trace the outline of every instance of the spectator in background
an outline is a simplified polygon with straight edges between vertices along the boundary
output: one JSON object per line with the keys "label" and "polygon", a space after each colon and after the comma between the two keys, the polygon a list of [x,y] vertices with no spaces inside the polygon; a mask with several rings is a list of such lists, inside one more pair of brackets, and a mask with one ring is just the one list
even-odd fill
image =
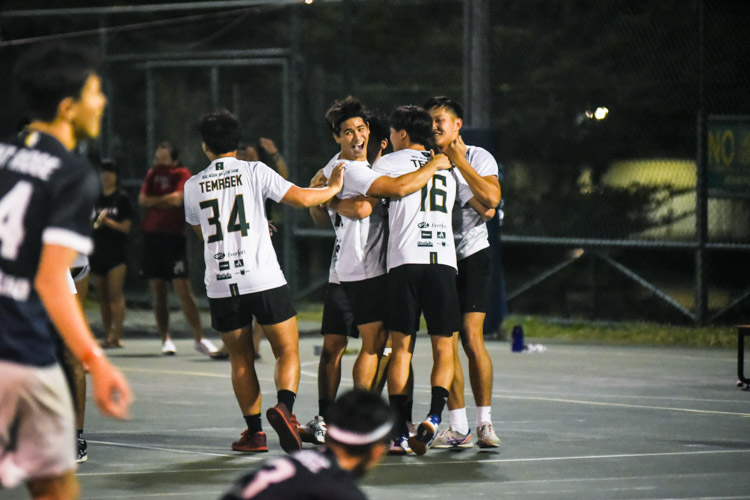
{"label": "spectator in background", "polygon": [[126,307],[123,292],[123,287],[126,274],[128,249],[128,235],[136,218],[135,210],[127,194],[119,188],[119,169],[112,160],[105,159],[101,161],[100,174],[102,192],[95,204],[95,218],[93,235],[94,243],[94,251],[90,259],[92,279],[99,295],[100,309],[105,336],[101,347],[108,348],[122,347],[121,339]]}
{"label": "spectator in background", "polygon": [[[237,159],[246,161],[262,161],[273,168],[282,177],[286,180],[289,180],[289,170],[285,160],[279,151],[274,141],[268,138],[261,137],[258,142],[240,143],[237,153]],[[282,212],[272,200],[268,199],[265,204],[266,214],[269,221],[269,228],[272,233],[277,232],[281,225],[280,221]],[[259,348],[263,333],[262,329],[256,320],[253,327],[253,342],[255,350],[255,359],[259,360],[261,356]],[[261,149],[267,158],[261,160]],[[279,245],[277,244],[277,254]]]}
{"label": "spectator in background", "polygon": [[192,330],[196,350],[210,357],[219,351],[211,341],[203,337],[203,332],[197,307],[188,279],[183,201],[183,190],[185,182],[191,177],[190,171],[179,163],[178,149],[166,141],[159,144],[154,155],[154,166],[147,172],[139,197],[139,204],[146,209],[142,227],[144,235],[143,256],[143,273],[149,281],[154,298],[154,308],[157,326],[161,336],[162,346],[161,352],[165,355],[175,355],[176,348],[169,331],[168,291],[167,285],[170,281],[179,298],[183,312]]}

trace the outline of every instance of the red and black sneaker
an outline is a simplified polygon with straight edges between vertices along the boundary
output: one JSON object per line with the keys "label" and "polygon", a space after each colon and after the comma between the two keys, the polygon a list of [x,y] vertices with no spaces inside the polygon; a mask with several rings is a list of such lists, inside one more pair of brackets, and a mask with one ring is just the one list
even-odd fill
{"label": "red and black sneaker", "polygon": [[262,430],[251,434],[247,429],[242,432],[240,439],[232,443],[232,449],[236,451],[249,452],[266,452],[268,451],[266,435]]}
{"label": "red and black sneaker", "polygon": [[283,403],[278,403],[277,405],[268,409],[266,413],[267,419],[280,438],[280,445],[285,452],[290,453],[302,449],[302,443],[298,431],[299,424],[294,416]]}

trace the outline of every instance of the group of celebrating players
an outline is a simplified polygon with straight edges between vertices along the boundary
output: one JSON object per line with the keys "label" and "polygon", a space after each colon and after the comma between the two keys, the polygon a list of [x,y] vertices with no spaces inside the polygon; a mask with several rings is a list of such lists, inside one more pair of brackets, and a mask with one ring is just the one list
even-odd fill
{"label": "group of celebrating players", "polygon": [[[458,355],[459,337],[468,358],[471,385],[477,407],[477,442],[480,447],[500,446],[491,421],[492,364],[484,344],[482,326],[487,311],[491,260],[486,224],[500,202],[500,171],[494,158],[482,148],[465,145],[460,135],[463,112],[459,103],[444,97],[431,98],[423,107],[405,105],[394,110],[386,123],[350,96],[332,105],[325,116],[340,150],[305,189],[290,183],[262,162],[237,160],[241,126],[230,112],[217,112],[200,119],[199,130],[210,165],[187,181],[184,188],[185,219],[204,242],[205,280],[213,327],[220,332],[230,357],[233,390],[248,427],[231,448],[256,453],[269,450],[261,422],[261,401],[251,329],[253,315],[270,342],[276,363],[274,375],[278,402],[265,413],[286,452],[301,450],[303,440],[347,450],[355,455],[388,438],[391,454],[424,453],[431,447],[473,447],[464,401],[464,378]],[[91,253],[91,211],[99,189],[96,173],[73,151],[80,139],[97,137],[106,103],[94,62],[78,50],[58,44],[26,55],[14,74],[27,99],[30,124],[19,135],[0,143],[0,370],[0,482],[7,488],[25,482],[34,498],[77,498],[72,403],[55,352],[55,330],[91,374],[95,403],[105,415],[127,419],[132,396],[126,380],[102,352],[68,288],[69,269],[78,253]],[[336,235],[321,330],[324,339],[319,368],[319,414],[302,427],[293,413],[300,375],[296,310],[272,245],[264,204],[267,199],[310,210],[316,223],[332,222]],[[426,418],[414,428],[411,415],[413,382],[411,361],[421,313],[425,318],[433,352],[431,407]],[[359,392],[337,406],[335,399],[341,375],[341,359],[349,336],[362,338],[362,346],[354,366],[353,381]],[[387,373],[390,412],[378,410],[379,397],[369,401],[363,396],[381,390],[381,374]],[[446,400],[450,411],[450,426],[438,432]],[[390,142],[394,153],[381,155]]]}
{"label": "group of celebrating players", "polygon": [[[386,123],[351,96],[334,103],[325,115],[340,151],[316,175],[307,189],[289,183],[262,162],[247,162],[236,159],[241,126],[229,111],[206,115],[199,124],[204,151],[212,163],[185,183],[184,203],[187,221],[204,241],[205,280],[213,327],[221,333],[231,359],[233,389],[248,427],[231,447],[236,450],[254,452],[268,450],[261,422],[261,403],[251,338],[252,315],[262,327],[276,358],[275,380],[279,402],[265,413],[285,452],[300,450],[303,442],[324,443],[327,414],[335,398],[341,376],[341,359],[349,337],[361,337],[361,348],[352,372],[356,389],[378,390],[378,373],[387,373],[389,401],[396,418],[390,448],[392,454],[424,453],[431,447],[473,447],[463,396],[464,382],[458,351],[459,337],[468,357],[471,384],[477,406],[477,444],[481,447],[500,446],[491,422],[492,364],[483,342],[483,321],[487,310],[491,259],[485,221],[492,217],[500,200],[499,167],[487,150],[464,144],[460,135],[463,111],[458,103],[446,97],[434,97],[423,106],[398,106]],[[321,329],[324,339],[319,368],[319,412],[306,426],[300,426],[292,412],[299,381],[298,331],[291,295],[273,249],[264,210],[266,199],[309,210],[317,225],[332,224],[336,234]],[[412,392],[411,361],[421,314],[425,319],[432,346],[431,401],[427,417],[416,426],[412,425]],[[450,411],[451,426],[438,433],[446,401]],[[395,152],[382,155],[389,142]]]}

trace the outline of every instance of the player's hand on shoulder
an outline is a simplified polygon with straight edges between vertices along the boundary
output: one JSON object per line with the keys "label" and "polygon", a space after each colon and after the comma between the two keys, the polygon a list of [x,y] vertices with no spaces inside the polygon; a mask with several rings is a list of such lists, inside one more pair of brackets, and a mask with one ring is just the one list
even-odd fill
{"label": "player's hand on shoulder", "polygon": [[326,187],[328,179],[324,175],[323,169],[319,169],[316,173],[311,180],[309,188],[315,188]]}
{"label": "player's hand on shoulder", "polygon": [[453,167],[451,162],[447,155],[441,153],[436,155],[431,149],[431,160],[430,162],[435,164],[438,170],[447,170]]}
{"label": "player's hand on shoulder", "polygon": [[328,186],[337,188],[338,191],[343,187],[344,173],[345,169],[344,162],[339,162],[334,168],[328,181]]}

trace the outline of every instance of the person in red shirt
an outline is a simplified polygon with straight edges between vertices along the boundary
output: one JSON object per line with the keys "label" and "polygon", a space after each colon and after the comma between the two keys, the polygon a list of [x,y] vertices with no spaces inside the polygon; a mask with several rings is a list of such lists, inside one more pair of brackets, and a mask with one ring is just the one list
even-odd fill
{"label": "person in red shirt", "polygon": [[144,238],[142,269],[145,276],[149,281],[154,298],[154,308],[157,326],[161,336],[163,355],[174,355],[176,350],[169,331],[169,316],[167,298],[169,281],[178,296],[185,316],[192,330],[197,351],[208,356],[217,355],[218,349],[212,342],[204,337],[197,307],[188,279],[188,271],[186,255],[185,222],[183,203],[183,192],[184,184],[193,174],[185,167],[180,165],[177,148],[165,141],[159,144],[154,155],[154,165],[147,173],[140,191],[139,203],[145,210],[142,226]]}

